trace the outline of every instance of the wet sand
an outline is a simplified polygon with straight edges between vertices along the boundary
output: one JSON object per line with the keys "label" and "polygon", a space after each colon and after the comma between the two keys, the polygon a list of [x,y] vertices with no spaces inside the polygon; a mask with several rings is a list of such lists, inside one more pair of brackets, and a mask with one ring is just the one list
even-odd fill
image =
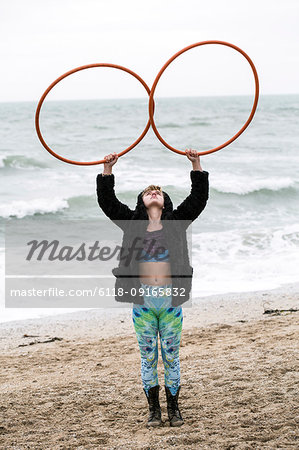
{"label": "wet sand", "polygon": [[265,309],[281,309],[299,308],[299,285],[287,285],[277,290],[220,295],[194,300],[192,308],[184,308],[183,330],[180,353],[181,373],[180,409],[185,422],[181,428],[170,428],[167,416],[163,366],[159,349],[159,364],[158,368],[163,425],[150,430],[146,427],[148,408],[140,377],[140,355],[131,317],[131,309],[123,310],[113,318],[99,309],[23,321],[0,324],[1,369],[0,402],[0,449],[166,449],[175,447],[181,449],[274,449],[299,448],[299,312],[263,313]]}

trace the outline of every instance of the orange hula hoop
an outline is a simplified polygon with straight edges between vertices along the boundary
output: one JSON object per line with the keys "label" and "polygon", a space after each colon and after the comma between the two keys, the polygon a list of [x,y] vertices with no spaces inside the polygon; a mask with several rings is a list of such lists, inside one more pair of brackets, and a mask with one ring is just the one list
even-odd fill
{"label": "orange hula hoop", "polygon": [[[129,69],[119,65],[110,64],[106,63],[96,63],[78,67],[71,70],[62,75],[53,82],[46,90],[43,94],[39,101],[36,111],[35,118],[35,125],[38,137],[45,149],[55,157],[67,163],[78,165],[91,165],[100,164],[105,162],[105,160],[100,160],[88,162],[83,162],[71,160],[63,157],[54,152],[47,144],[44,139],[41,132],[39,124],[41,108],[46,97],[55,85],[65,78],[74,73],[83,70],[90,68],[101,67],[106,67],[118,69],[126,72],[135,77],[143,86],[149,95],[150,94],[150,90],[148,86],[142,78],[137,74]],[[119,153],[118,156],[121,156],[128,152],[136,146],[144,137],[147,133],[150,127],[150,118],[147,123],[145,128],[139,137],[128,147],[124,150]]]}
{"label": "orange hula hoop", "polygon": [[159,133],[154,121],[154,95],[157,84],[163,73],[168,66],[179,56],[185,52],[191,49],[202,45],[211,44],[218,44],[227,46],[232,48],[238,51],[246,58],[250,65],[254,75],[255,85],[255,96],[252,109],[250,114],[247,120],[241,129],[230,139],[223,144],[219,146],[209,150],[196,153],[199,155],[203,155],[215,152],[225,147],[231,143],[239,137],[248,126],[252,120],[256,110],[258,102],[259,94],[259,82],[257,72],[255,67],[252,61],[249,57],[243,50],[236,46],[230,43],[222,41],[214,40],[209,40],[196,43],[188,46],[184,48],[171,57],[164,65],[159,72],[155,79],[150,93],[149,100],[149,112],[150,122],[153,129],[156,135],[162,144],[169,149],[179,154],[186,155],[186,153],[171,146],[165,141]]}

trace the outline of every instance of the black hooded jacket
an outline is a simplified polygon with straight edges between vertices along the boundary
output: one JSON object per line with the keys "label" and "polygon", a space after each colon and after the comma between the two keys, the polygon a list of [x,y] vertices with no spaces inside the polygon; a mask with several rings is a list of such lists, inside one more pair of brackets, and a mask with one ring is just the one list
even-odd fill
{"label": "black hooded jacket", "polygon": [[[191,192],[183,202],[174,210],[172,202],[168,194],[163,191],[164,197],[164,206],[160,221],[164,221],[163,226],[164,235],[168,245],[172,278],[172,306],[177,306],[189,300],[192,282],[193,269],[190,265],[186,232],[187,228],[199,215],[205,207],[208,199],[209,191],[208,171],[190,170]],[[115,181],[114,174],[109,175],[97,174],[97,195],[98,203],[105,215],[123,230],[122,254],[128,253],[130,248],[134,247],[134,240],[138,239],[143,237],[149,222],[147,212],[142,197],[142,191],[138,194],[136,208],[132,210],[117,199],[114,189]],[[115,299],[120,302],[144,304],[138,272],[138,261],[131,258],[128,264],[128,259],[120,258],[119,266],[112,271],[116,278],[115,289]]]}

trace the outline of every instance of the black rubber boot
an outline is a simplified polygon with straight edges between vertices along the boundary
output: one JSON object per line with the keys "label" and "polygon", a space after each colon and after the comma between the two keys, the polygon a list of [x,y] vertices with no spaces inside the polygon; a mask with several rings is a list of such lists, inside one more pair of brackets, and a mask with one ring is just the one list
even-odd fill
{"label": "black rubber boot", "polygon": [[[148,394],[146,396],[148,401],[149,407],[149,416],[147,426],[159,426],[161,423],[161,410],[159,402],[159,389],[160,387],[161,386],[157,385],[149,389]],[[145,389],[143,388],[144,391],[146,395]]]}
{"label": "black rubber boot", "polygon": [[165,387],[166,394],[167,400],[167,410],[170,423],[170,426],[181,426],[184,422],[179,409],[178,404],[178,398],[181,385],[174,396],[171,394],[170,390],[166,385]]}

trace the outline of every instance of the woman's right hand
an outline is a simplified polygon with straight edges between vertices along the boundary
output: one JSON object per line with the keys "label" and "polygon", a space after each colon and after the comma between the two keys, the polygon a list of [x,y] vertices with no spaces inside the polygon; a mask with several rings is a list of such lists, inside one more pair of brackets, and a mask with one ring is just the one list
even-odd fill
{"label": "woman's right hand", "polygon": [[117,162],[118,158],[118,154],[115,152],[113,153],[111,153],[105,156],[104,157],[105,162],[104,163],[104,171],[103,173],[107,174],[111,174],[112,172],[112,166]]}

